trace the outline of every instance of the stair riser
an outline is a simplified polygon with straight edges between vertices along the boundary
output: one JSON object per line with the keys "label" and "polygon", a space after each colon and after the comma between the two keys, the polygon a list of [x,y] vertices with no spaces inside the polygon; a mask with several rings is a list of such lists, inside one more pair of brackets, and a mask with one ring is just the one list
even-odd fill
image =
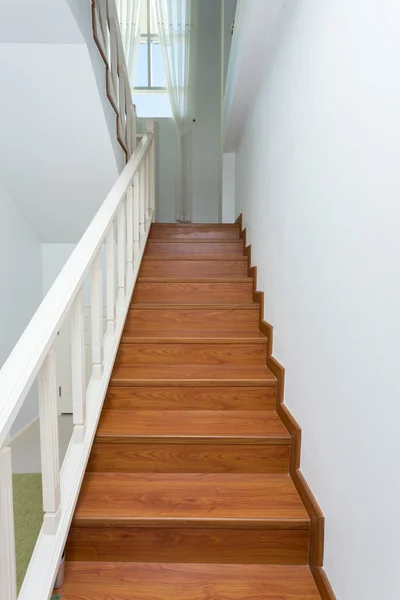
{"label": "stair riser", "polygon": [[144,259],[140,271],[140,277],[159,278],[167,277],[176,278],[180,277],[184,278],[210,278],[214,277],[219,278],[223,277],[227,278],[234,277],[247,277],[248,269],[248,260],[196,260],[192,261],[188,260],[148,260]]}
{"label": "stair riser", "polygon": [[100,438],[94,442],[87,469],[88,472],[160,473],[285,473],[289,471],[290,448],[289,444],[267,444],[263,445],[227,443],[223,444],[211,443],[206,444],[164,443],[108,442]]}
{"label": "stair riser", "polygon": [[240,239],[240,232],[239,227],[234,226],[230,227],[220,227],[206,226],[208,227],[184,226],[180,227],[175,225],[167,226],[159,226],[153,224],[150,231],[149,239],[192,239]]}
{"label": "stair riser", "polygon": [[66,551],[69,561],[157,562],[204,563],[227,564],[264,564],[299,565],[308,563],[309,543],[309,530],[297,530],[190,528],[112,527],[96,527],[92,526],[84,527],[73,526],[70,531]]}
{"label": "stair riser", "polygon": [[239,258],[243,257],[243,244],[242,240],[230,242],[169,242],[159,242],[151,240],[146,248],[145,257],[152,256],[197,256],[201,255],[205,256],[226,255],[232,255]]}
{"label": "stair riser", "polygon": [[252,301],[253,287],[253,283],[251,282],[225,283],[171,283],[167,282],[153,283],[137,283],[133,297],[133,304],[138,302],[145,303],[150,302],[164,304],[174,304],[178,303],[187,304],[205,304],[228,303],[243,303]]}
{"label": "stair riser", "polygon": [[[258,310],[232,309],[211,310],[203,309],[136,309],[129,311],[125,325],[124,335],[129,335],[140,329],[157,329],[161,328],[171,329],[176,328],[178,337],[179,330],[185,329],[189,330],[203,328],[214,330],[235,330],[239,328],[246,330],[255,330],[258,328],[259,316]],[[162,333],[160,330],[160,338]]]}
{"label": "stair riser", "polygon": [[171,364],[208,364],[212,365],[235,364],[239,365],[248,364],[266,364],[266,344],[194,344],[141,343],[129,344],[120,344],[117,360],[115,364],[120,366],[127,365],[152,364],[157,365],[162,364],[166,365]]}
{"label": "stair riser", "polygon": [[276,389],[272,387],[203,387],[199,386],[190,388],[180,387],[131,387],[108,388],[103,410],[129,410],[148,409],[192,410],[275,410],[276,404]]}

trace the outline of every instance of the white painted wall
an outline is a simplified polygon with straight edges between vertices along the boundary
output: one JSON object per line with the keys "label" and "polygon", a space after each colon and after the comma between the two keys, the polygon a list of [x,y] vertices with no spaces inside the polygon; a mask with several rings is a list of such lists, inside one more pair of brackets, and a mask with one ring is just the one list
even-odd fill
{"label": "white painted wall", "polygon": [[86,44],[0,44],[0,71],[2,75],[2,92],[0,96],[0,178],[39,238],[46,242],[74,242],[78,241],[119,174],[96,84]]}
{"label": "white painted wall", "polygon": [[398,555],[400,488],[398,423],[400,416],[400,205],[399,150],[400,128],[400,72],[397,59],[400,53],[400,4],[395,0],[303,0],[285,3],[284,17],[268,68],[263,68],[261,88],[250,111],[244,117],[244,132],[237,155],[237,214],[243,212],[254,263],[258,266],[259,288],[265,291],[266,319],[274,325],[274,355],[286,368],[286,402],[303,429],[301,467],[326,516],[325,567],[339,600],[397,600],[400,596],[400,575]]}
{"label": "white painted wall", "polygon": [[[4,363],[39,305],[42,298],[42,275],[41,246],[40,242],[14,204],[4,188],[0,185],[0,279],[1,283],[0,298],[1,331],[0,340],[0,369]],[[12,428],[12,433],[16,432],[36,416],[37,412],[37,391],[35,386],[27,398]]]}
{"label": "white painted wall", "polygon": [[222,223],[233,223],[236,217],[235,212],[235,160],[236,156],[235,153],[224,153],[223,156],[222,194]]}
{"label": "white painted wall", "polygon": [[157,119],[155,131],[156,139],[156,222],[175,222],[175,210],[177,162],[177,138],[175,125],[172,119]]}

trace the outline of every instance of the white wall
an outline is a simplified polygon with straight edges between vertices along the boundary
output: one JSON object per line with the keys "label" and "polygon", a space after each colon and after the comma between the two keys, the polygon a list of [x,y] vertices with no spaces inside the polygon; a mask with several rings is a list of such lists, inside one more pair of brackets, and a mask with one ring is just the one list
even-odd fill
{"label": "white wall", "polygon": [[398,555],[400,488],[398,423],[400,416],[400,179],[399,175],[400,103],[400,6],[397,0],[301,0],[285,4],[284,21],[267,70],[263,68],[261,89],[250,112],[246,115],[243,135],[237,156],[237,214],[243,212],[254,263],[258,266],[259,288],[265,291],[266,319],[274,325],[274,354],[286,369],[286,402],[303,429],[301,467],[326,516],[325,568],[339,600],[397,600],[400,596],[400,575]]}
{"label": "white wall", "polygon": [[177,138],[175,125],[172,119],[157,119],[155,128],[156,142],[156,218],[157,222],[175,222],[176,175],[177,173]]}
{"label": "white wall", "polygon": [[[39,305],[42,298],[42,275],[41,246],[40,242],[14,204],[4,188],[0,185],[0,308],[1,324],[0,347],[0,369],[4,363]],[[17,431],[37,415],[37,395],[35,386],[27,398],[12,428],[13,433]]]}

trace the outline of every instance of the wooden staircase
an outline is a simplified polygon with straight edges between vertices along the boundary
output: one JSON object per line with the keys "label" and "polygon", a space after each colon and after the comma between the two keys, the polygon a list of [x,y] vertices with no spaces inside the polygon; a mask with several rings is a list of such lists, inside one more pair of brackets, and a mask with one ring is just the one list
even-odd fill
{"label": "wooden staircase", "polygon": [[256,600],[315,600],[321,598],[309,566],[311,519],[290,475],[292,438],[277,413],[277,377],[266,367],[267,339],[259,330],[260,304],[253,302],[253,284],[238,225],[153,225],[149,239],[67,543],[66,583],[58,591],[62,600]]}

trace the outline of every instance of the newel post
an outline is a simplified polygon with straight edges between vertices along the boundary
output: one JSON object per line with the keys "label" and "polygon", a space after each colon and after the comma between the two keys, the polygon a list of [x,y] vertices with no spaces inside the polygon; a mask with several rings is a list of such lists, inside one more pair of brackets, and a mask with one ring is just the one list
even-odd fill
{"label": "newel post", "polygon": [[0,596],[1,600],[16,600],[17,595],[16,588],[16,563],[15,548],[14,525],[13,499],[12,482],[11,449],[7,446],[3,446],[0,450]]}

